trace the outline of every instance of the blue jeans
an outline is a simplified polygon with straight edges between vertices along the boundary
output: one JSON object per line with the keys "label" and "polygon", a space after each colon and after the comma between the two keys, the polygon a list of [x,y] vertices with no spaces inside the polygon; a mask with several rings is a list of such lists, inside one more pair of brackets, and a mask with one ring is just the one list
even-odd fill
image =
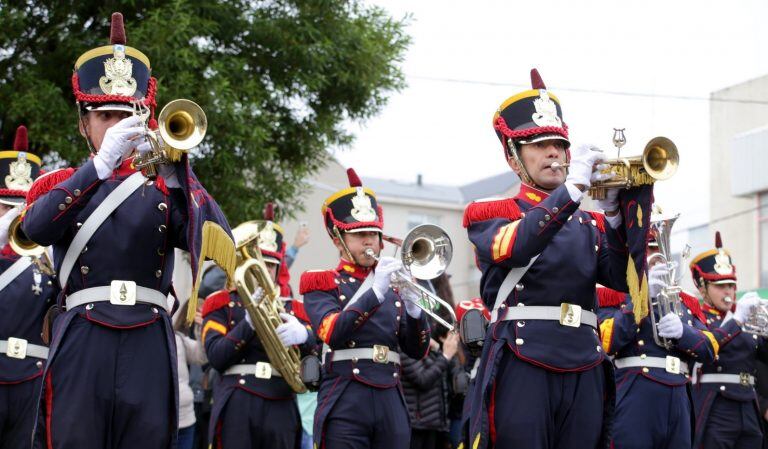
{"label": "blue jeans", "polygon": [[195,425],[179,429],[178,434],[178,442],[177,449],[192,449],[194,444],[195,436]]}
{"label": "blue jeans", "polygon": [[313,444],[313,440],[311,436],[305,431],[307,430],[302,430],[302,436],[301,449],[312,449]]}

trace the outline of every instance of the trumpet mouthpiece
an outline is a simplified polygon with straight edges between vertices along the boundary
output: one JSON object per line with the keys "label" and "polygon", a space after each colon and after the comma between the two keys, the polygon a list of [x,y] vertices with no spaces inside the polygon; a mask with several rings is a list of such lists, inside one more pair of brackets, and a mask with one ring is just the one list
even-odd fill
{"label": "trumpet mouthpiece", "polygon": [[571,164],[565,163],[553,162],[550,167],[553,169],[567,168],[567,167]]}

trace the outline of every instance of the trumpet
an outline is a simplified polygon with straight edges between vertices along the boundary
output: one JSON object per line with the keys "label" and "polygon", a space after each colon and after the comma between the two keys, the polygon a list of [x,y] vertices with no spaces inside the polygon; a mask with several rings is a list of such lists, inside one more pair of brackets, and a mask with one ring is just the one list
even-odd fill
{"label": "trumpet", "polygon": [[50,276],[54,274],[53,264],[45,248],[38,244],[28,238],[21,228],[21,217],[17,216],[11,223],[8,230],[9,244],[16,253],[22,256],[27,256],[31,258],[38,267],[40,271]]}
{"label": "trumpet", "polygon": [[149,108],[142,102],[133,102],[134,114],[141,117],[144,127],[144,134],[152,149],[144,155],[137,156],[133,163],[136,168],[143,168],[148,177],[153,178],[158,174],[156,165],[172,163],[181,159],[181,155],[198,145],[204,139],[207,129],[207,118],[201,107],[191,100],[183,99],[176,99],[164,106],[158,116],[158,131],[148,129],[148,121],[150,114]]}
{"label": "trumpet", "polygon": [[[588,192],[591,197],[596,200],[605,199],[608,189],[616,188],[625,189],[641,185],[648,185],[659,181],[668,179],[674,175],[679,165],[679,153],[675,144],[668,138],[660,136],[652,139],[647,143],[641,156],[611,159],[602,163],[610,166],[599,172],[606,174],[613,174],[612,178],[602,181],[594,181]],[[571,164],[555,162],[550,166],[554,169],[565,168]]]}
{"label": "trumpet", "polygon": [[[437,322],[452,331],[455,329],[456,316],[452,306],[443,299],[418,284],[414,279],[421,280],[431,280],[444,273],[451,260],[453,249],[451,240],[447,233],[438,226],[430,224],[422,224],[412,229],[403,240],[385,236],[384,239],[400,247],[403,270],[393,273],[393,284],[400,290],[409,290],[420,298],[416,305]],[[450,322],[441,317],[437,312],[441,308],[447,310],[451,318]],[[365,249],[365,255],[377,261],[379,260],[372,248]]]}

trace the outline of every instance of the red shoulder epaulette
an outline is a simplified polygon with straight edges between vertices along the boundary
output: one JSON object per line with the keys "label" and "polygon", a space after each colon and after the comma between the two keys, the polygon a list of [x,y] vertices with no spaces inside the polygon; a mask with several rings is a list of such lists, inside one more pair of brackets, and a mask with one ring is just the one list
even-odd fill
{"label": "red shoulder epaulette", "polygon": [[600,232],[604,233],[606,232],[605,223],[605,215],[601,213],[593,211],[588,211],[588,212],[596,222],[596,226]]}
{"label": "red shoulder epaulette", "polygon": [[304,295],[308,292],[318,290],[327,291],[337,289],[336,276],[336,272],[332,270],[324,270],[322,271],[307,271],[302,274],[300,280],[300,294]]}
{"label": "red shoulder epaulette", "polygon": [[623,304],[625,300],[626,294],[606,287],[598,287],[597,290],[598,301],[599,307],[618,307]]}
{"label": "red shoulder epaulette", "polygon": [[29,206],[38,198],[53,189],[58,184],[64,181],[73,175],[76,169],[72,168],[67,168],[50,171],[38,177],[34,182],[27,193],[26,198],[26,202]]}
{"label": "red shoulder epaulette", "polygon": [[505,218],[511,220],[519,220],[522,216],[519,207],[513,198],[475,202],[469,204],[464,211],[463,224],[465,228],[471,224],[476,222],[483,221],[495,218]]}
{"label": "red shoulder epaulette", "polygon": [[230,301],[230,292],[227,290],[221,290],[208,295],[206,298],[203,305],[202,314],[203,318],[204,318],[211,313],[224,307],[228,305]]}
{"label": "red shoulder epaulette", "polygon": [[680,295],[681,300],[686,307],[690,310],[692,315],[699,319],[702,323],[706,323],[706,318],[703,313],[699,300],[695,297],[688,294],[684,292],[681,292]]}

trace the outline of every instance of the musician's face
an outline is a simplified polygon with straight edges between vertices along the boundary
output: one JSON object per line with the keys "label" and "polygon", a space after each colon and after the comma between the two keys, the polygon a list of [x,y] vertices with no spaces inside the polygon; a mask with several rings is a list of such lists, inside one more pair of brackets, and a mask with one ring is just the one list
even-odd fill
{"label": "musician's face", "polygon": [[[736,284],[734,283],[722,284],[715,284],[707,283],[706,287],[700,287],[699,289],[705,301],[718,310],[722,312],[727,312],[735,302]],[[730,302],[725,299],[730,298]]]}
{"label": "musician's face", "polygon": [[[369,267],[374,265],[376,261],[365,254],[367,249],[372,249],[377,257],[380,252],[380,233],[372,231],[348,233],[342,234],[345,244],[354,258],[356,263],[364,267]],[[345,253],[341,244],[337,239],[333,239],[342,256],[345,257]]]}
{"label": "musician's face", "polygon": [[90,137],[92,145],[97,152],[101,147],[106,131],[121,120],[132,115],[126,111],[112,111],[107,110],[103,111],[89,111],[84,117],[79,126],[82,137]]}
{"label": "musician's face", "polygon": [[[550,139],[530,144],[524,144],[520,146],[519,153],[520,157],[528,173],[535,184],[549,191],[553,190],[565,182],[566,175],[566,170],[563,168],[555,169],[551,168],[552,162],[558,162],[562,164],[566,162],[566,149],[564,141],[557,139]],[[515,158],[510,158],[508,162],[513,171],[520,176],[521,170]]]}

